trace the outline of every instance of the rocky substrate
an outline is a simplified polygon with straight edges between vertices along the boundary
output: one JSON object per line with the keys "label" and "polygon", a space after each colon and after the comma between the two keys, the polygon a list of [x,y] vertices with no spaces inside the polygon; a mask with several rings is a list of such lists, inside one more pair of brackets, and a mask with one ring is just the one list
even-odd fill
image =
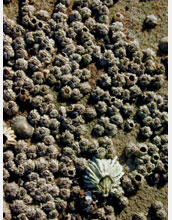
{"label": "rocky substrate", "polygon": [[[57,0],[52,14],[45,10],[37,10],[32,2],[28,0],[24,0],[20,3],[18,24],[4,15],[3,55],[4,59],[3,75],[4,79],[4,130],[3,134],[4,140],[3,170],[4,178],[4,219],[23,220],[29,219],[34,220],[54,219],[75,220],[90,219],[115,220],[123,209],[127,207],[132,196],[136,195],[143,185],[147,184],[151,187],[161,188],[168,182],[168,97],[159,93],[166,80],[167,62],[158,62],[156,53],[152,49],[148,48],[141,50],[138,41],[130,37],[123,23],[123,17],[119,12],[111,20],[109,15],[110,9],[116,3],[111,0],[74,0]],[[91,161],[95,159],[113,160],[118,155],[124,173],[121,178],[115,191],[110,190],[108,196],[103,196],[100,190],[94,191],[82,180]],[[167,214],[160,201],[155,201],[147,213],[135,213],[131,220],[146,219],[167,220]],[[130,141],[123,147],[123,151],[119,156],[115,143],[121,130],[127,134],[134,130],[136,131],[135,142]],[[166,56],[168,51],[168,39],[164,35],[159,44],[159,51]],[[155,17],[146,17],[144,25],[153,26],[157,25]],[[102,173],[97,189],[102,186]],[[114,184],[115,180],[109,176],[111,180],[110,187]],[[152,18],[155,25],[150,25]],[[9,4],[10,0],[3,3]]]}

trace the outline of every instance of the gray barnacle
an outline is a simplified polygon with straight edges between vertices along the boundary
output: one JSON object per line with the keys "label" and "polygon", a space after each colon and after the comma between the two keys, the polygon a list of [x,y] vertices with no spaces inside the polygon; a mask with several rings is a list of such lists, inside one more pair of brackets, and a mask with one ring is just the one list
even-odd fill
{"label": "gray barnacle", "polygon": [[166,36],[162,38],[159,43],[159,48],[162,52],[167,53],[168,51],[168,37]]}
{"label": "gray barnacle", "polygon": [[50,119],[48,115],[44,115],[40,117],[40,121],[39,122],[41,126],[45,127],[49,127],[50,125]]}
{"label": "gray barnacle", "polygon": [[129,174],[129,177],[133,180],[134,184],[136,184],[138,187],[142,185],[144,180],[144,179],[143,175],[142,175],[135,170]]}
{"label": "gray barnacle", "polygon": [[50,18],[50,14],[45,10],[40,10],[36,12],[36,14],[37,18],[41,20],[46,21]]}
{"label": "gray barnacle", "polygon": [[4,181],[8,181],[8,180],[10,176],[10,175],[9,171],[5,168],[3,168],[3,179]]}
{"label": "gray barnacle", "polygon": [[108,71],[107,71],[109,76],[113,77],[114,75],[118,74],[119,68],[115,65],[108,67]]}
{"label": "gray barnacle", "polygon": [[53,13],[53,17],[52,15],[53,18],[56,22],[58,24],[62,23],[63,25],[67,20],[67,15],[65,13],[59,12],[57,13]]}
{"label": "gray barnacle", "polygon": [[59,12],[66,13],[67,8],[66,7],[64,3],[63,5],[60,1],[60,3],[56,4],[54,10],[54,12]]}
{"label": "gray barnacle", "polygon": [[97,113],[101,115],[105,113],[106,113],[107,109],[107,104],[103,101],[98,101],[98,102],[95,106]]}
{"label": "gray barnacle", "polygon": [[11,89],[10,88],[8,89],[4,89],[3,96],[3,97],[5,100],[6,101],[15,101],[16,97],[16,93]]}
{"label": "gray barnacle", "polygon": [[16,70],[21,70],[26,71],[28,67],[28,61],[23,58],[20,58],[16,60],[16,62],[15,66]]}
{"label": "gray barnacle", "polygon": [[55,140],[53,136],[52,135],[48,135],[43,138],[43,142],[47,145],[50,145],[55,144]]}
{"label": "gray barnacle", "polygon": [[35,159],[37,156],[37,151],[36,153],[37,149],[36,145],[33,145],[29,146],[26,150],[26,152],[28,159]]}
{"label": "gray barnacle", "polygon": [[74,136],[70,131],[66,130],[64,130],[66,131],[62,133],[61,137],[61,141],[65,144],[69,144],[73,142],[74,140]]}
{"label": "gray barnacle", "polygon": [[10,45],[14,42],[12,38],[8,35],[4,33],[3,34],[3,45]]}
{"label": "gray barnacle", "polygon": [[82,70],[81,79],[81,80],[85,81],[90,79],[91,75],[90,70],[89,70],[85,68]]}
{"label": "gray barnacle", "polygon": [[136,219],[141,220],[146,220],[147,218],[144,213],[135,213],[132,215],[132,219],[134,220],[138,220]]}
{"label": "gray barnacle", "polygon": [[3,160],[4,162],[13,161],[14,159],[14,153],[10,150],[6,150],[8,151],[3,152]]}
{"label": "gray barnacle", "polygon": [[111,118],[110,116],[110,122],[117,125],[119,127],[121,127],[123,123],[123,118],[120,113],[116,113],[118,114],[114,114]]}
{"label": "gray barnacle", "polygon": [[50,54],[47,50],[39,50],[38,58],[41,62],[42,63],[47,66],[47,65],[51,63],[51,58],[52,58]]}
{"label": "gray barnacle", "polygon": [[131,131],[135,126],[135,124],[133,120],[131,119],[127,119],[127,120],[125,124],[125,128],[129,131]]}
{"label": "gray barnacle", "polygon": [[13,213],[14,212],[16,214],[24,213],[27,208],[27,207],[22,200],[14,200],[10,206],[10,207]]}
{"label": "gray barnacle", "polygon": [[63,98],[68,99],[71,97],[72,91],[71,87],[67,86],[65,86],[61,89],[60,93]]}
{"label": "gray barnacle", "polygon": [[32,56],[29,60],[28,62],[28,66],[32,71],[36,71],[39,70],[39,69],[42,65],[38,58],[36,56]]}
{"label": "gray barnacle", "polygon": [[154,75],[152,80],[152,84],[151,84],[153,88],[157,90],[161,88],[164,83],[164,75]]}
{"label": "gray barnacle", "polygon": [[[69,57],[72,57],[72,55],[75,51],[75,45],[71,43],[66,45],[65,46],[62,51],[64,53]],[[68,35],[68,37],[69,37],[69,36]],[[74,38],[75,38],[75,37],[74,36]],[[71,60],[72,60],[72,59],[71,58]]]}
{"label": "gray barnacle", "polygon": [[68,163],[70,164],[63,163],[65,162],[60,162],[59,167],[59,169],[63,176],[64,175],[66,177],[71,177],[69,178],[74,177],[75,177],[76,173],[76,169],[75,166],[72,161],[70,162]]}
{"label": "gray barnacle", "polygon": [[102,95],[104,94],[104,90],[97,86],[91,93],[91,97],[97,101],[99,101],[100,100]]}
{"label": "gray barnacle", "polygon": [[103,136],[104,132],[104,127],[102,125],[96,124],[93,129],[92,132],[93,135],[99,137]]}
{"label": "gray barnacle", "polygon": [[153,133],[150,127],[148,126],[143,126],[145,127],[141,127],[140,130],[140,135],[142,135],[142,137],[147,138],[149,138]]}
{"label": "gray barnacle", "polygon": [[146,20],[145,18],[144,23],[145,27],[149,28],[153,28],[157,25],[158,21],[157,17],[155,15],[151,14],[152,15],[147,15]]}
{"label": "gray barnacle", "polygon": [[144,106],[141,106],[137,113],[139,117],[143,120],[145,118],[150,115],[150,112],[147,106],[146,105],[142,105]]}
{"label": "gray barnacle", "polygon": [[80,14],[77,10],[73,10],[69,15],[68,20],[68,22],[73,23],[71,22],[81,21],[82,18]]}
{"label": "gray barnacle", "polygon": [[89,82],[82,82],[84,83],[80,83],[79,88],[80,88],[80,92],[84,95],[86,95],[91,92],[91,84],[90,86]]}
{"label": "gray barnacle", "polygon": [[23,5],[21,9],[22,13],[22,15],[29,15],[30,16],[34,14],[36,10],[36,9],[33,5],[29,4],[30,3],[25,0],[23,3],[22,1]]}
{"label": "gray barnacle", "polygon": [[73,76],[71,81],[69,82],[69,86],[73,89],[78,87],[80,84],[80,80],[77,76]]}
{"label": "gray barnacle", "polygon": [[13,72],[12,68],[5,66],[3,69],[3,76],[5,80],[8,79],[8,80],[12,80],[16,75],[14,71]]}
{"label": "gray barnacle", "polygon": [[8,204],[4,201],[3,202],[3,216],[4,220],[12,219],[11,212],[11,211]]}
{"label": "gray barnacle", "polygon": [[100,16],[99,16],[97,21],[100,23],[109,24],[109,16],[107,15],[102,15]]}
{"label": "gray barnacle", "polygon": [[11,35],[11,34],[13,31],[13,29],[16,24],[14,20],[10,19],[8,19],[4,14],[3,19],[3,30],[5,34],[10,35]]}
{"label": "gray barnacle", "polygon": [[118,21],[115,22],[110,25],[110,30],[113,32],[111,33],[115,32],[114,33],[118,31],[122,31],[123,27],[123,23]]}
{"label": "gray barnacle", "polygon": [[105,125],[105,134],[110,136],[113,137],[117,134],[117,126],[111,123],[109,123]]}
{"label": "gray barnacle", "polygon": [[83,55],[85,52],[85,48],[81,45],[77,45],[75,48],[75,53],[77,53],[81,55]]}
{"label": "gray barnacle", "polygon": [[123,102],[124,101],[120,99],[115,97],[116,96],[112,96],[111,95],[110,100],[108,100],[109,105],[113,105],[117,108],[120,109],[118,108],[122,109],[124,105]]}
{"label": "gray barnacle", "polygon": [[117,190],[118,192],[118,187],[120,184],[120,179],[123,175],[124,174],[122,166],[121,166],[117,160],[117,158],[116,156],[113,160],[109,159],[99,159],[95,158],[94,160],[90,161],[89,162],[89,166],[86,171],[86,175],[84,177],[85,187],[97,192],[104,194],[102,195],[106,197],[110,194],[108,193],[116,193],[115,191]]}
{"label": "gray barnacle", "polygon": [[101,49],[100,46],[96,46],[96,44],[93,48],[93,53],[92,54],[93,58],[100,59],[98,58],[102,57]]}
{"label": "gray barnacle", "polygon": [[107,136],[106,136],[99,138],[99,144],[102,148],[103,147],[107,149],[112,147],[113,145],[112,139]]}
{"label": "gray barnacle", "polygon": [[98,159],[104,159],[106,154],[107,153],[105,148],[101,147],[100,147],[96,150],[95,155]]}
{"label": "gray barnacle", "polygon": [[65,201],[61,199],[59,197],[55,200],[56,208],[59,210],[57,211],[64,210],[67,208],[67,201]]}
{"label": "gray barnacle", "polygon": [[13,29],[12,33],[11,33],[13,38],[15,38],[19,36],[22,36],[25,32],[25,30],[21,25],[17,24],[13,27]]}
{"label": "gray barnacle", "polygon": [[32,79],[35,84],[42,84],[44,81],[44,76],[42,72],[38,71],[36,72],[34,72],[32,76]]}
{"label": "gray barnacle", "polygon": [[117,71],[116,75],[115,73],[113,77],[112,75],[112,83],[111,84],[116,87],[120,87],[121,86],[122,87],[126,85],[126,80],[125,75],[119,74]]}
{"label": "gray barnacle", "polygon": [[82,19],[89,19],[87,18],[91,17],[91,10],[89,8],[85,7],[82,7],[84,8],[79,9],[79,11],[82,17]]}
{"label": "gray barnacle", "polygon": [[11,60],[10,59],[14,58],[15,54],[15,53],[11,45],[4,45],[3,48],[3,58],[7,61]]}
{"label": "gray barnacle", "polygon": [[99,86],[104,89],[105,88],[106,88],[111,85],[111,77],[108,76],[108,74],[102,74],[97,83],[98,83]]}
{"label": "gray barnacle", "polygon": [[102,36],[106,36],[108,34],[109,30],[109,29],[108,25],[100,23],[97,23],[96,28],[97,28],[97,32]]}
{"label": "gray barnacle", "polygon": [[109,116],[111,116],[115,115],[119,113],[119,109],[115,106],[113,105],[109,105],[111,106],[108,106],[107,112]]}
{"label": "gray barnacle", "polygon": [[13,87],[13,81],[8,79],[4,81],[3,84],[3,89],[5,90],[14,88]]}
{"label": "gray barnacle", "polygon": [[111,93],[111,95],[118,97],[116,98],[121,98],[122,92],[123,92],[123,88],[121,87],[113,87],[115,86],[111,87],[110,91]]}
{"label": "gray barnacle", "polygon": [[[64,73],[64,75],[60,76],[60,79],[63,86],[65,86],[69,84],[69,83],[72,79],[72,75],[73,74],[69,73],[70,74]],[[63,67],[64,67],[64,66],[63,65]]]}
{"label": "gray barnacle", "polygon": [[135,74],[127,73],[125,74],[126,82],[127,86],[132,86],[137,83],[138,78],[137,77]]}
{"label": "gray barnacle", "polygon": [[13,119],[12,126],[17,136],[19,136],[21,138],[26,139],[31,138],[32,135],[34,131],[34,128],[30,125],[25,117],[21,116],[18,116]]}
{"label": "gray barnacle", "polygon": [[82,97],[83,96],[78,88],[74,88],[72,91],[71,98],[75,101],[79,101]]}
{"label": "gray barnacle", "polygon": [[92,59],[91,55],[87,53],[83,55],[82,56],[82,61],[84,65],[87,65],[91,63]]}
{"label": "gray barnacle", "polygon": [[6,115],[11,116],[12,116],[16,115],[19,109],[19,108],[16,102],[12,101],[6,102],[4,100],[3,105],[3,111],[4,111]]}
{"label": "gray barnacle", "polygon": [[[119,57],[120,59],[126,57],[126,49],[124,47],[120,47],[120,48],[115,49],[114,53],[116,57]],[[121,64],[123,63],[121,61],[120,68],[123,69],[125,71],[126,70],[125,67],[126,69],[125,65]]]}
{"label": "gray barnacle", "polygon": [[28,57],[28,53],[25,49],[21,48],[17,50],[16,50],[15,54],[16,58],[18,58],[27,59]]}
{"label": "gray barnacle", "polygon": [[147,74],[145,74],[141,75],[138,79],[138,83],[142,86],[147,87],[149,84],[150,86],[151,80],[152,82],[152,77],[151,76]]}

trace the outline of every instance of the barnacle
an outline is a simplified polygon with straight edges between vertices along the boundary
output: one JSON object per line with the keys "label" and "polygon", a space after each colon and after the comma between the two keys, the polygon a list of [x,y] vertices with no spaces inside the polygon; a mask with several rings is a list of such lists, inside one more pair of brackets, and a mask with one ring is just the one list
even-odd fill
{"label": "barnacle", "polygon": [[13,130],[12,131],[11,127],[7,127],[7,126],[4,122],[3,127],[3,133],[4,143],[7,145],[15,145],[16,143],[16,137]]}
{"label": "barnacle", "polygon": [[116,190],[114,189],[118,187],[120,183],[120,179],[123,175],[124,174],[122,166],[121,166],[117,160],[117,158],[116,156],[113,160],[109,159],[98,159],[96,158],[91,161],[89,161],[89,166],[86,171],[86,175],[84,177],[85,186],[88,188],[89,188],[96,192],[102,193],[104,197],[106,197],[110,194],[108,193],[115,193]]}

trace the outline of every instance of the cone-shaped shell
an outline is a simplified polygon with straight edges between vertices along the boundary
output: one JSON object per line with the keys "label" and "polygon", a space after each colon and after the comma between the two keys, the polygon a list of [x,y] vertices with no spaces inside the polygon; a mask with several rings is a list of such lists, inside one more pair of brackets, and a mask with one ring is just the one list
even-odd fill
{"label": "cone-shaped shell", "polygon": [[86,175],[84,177],[85,186],[88,188],[92,189],[94,191],[98,192],[103,193],[104,196],[108,196],[108,195],[111,191],[113,194],[113,189],[114,189],[120,185],[120,179],[123,175],[124,174],[122,166],[121,166],[117,160],[117,158],[116,156],[113,160],[109,159],[97,159],[97,158],[91,161],[89,161],[89,166],[86,171]]}

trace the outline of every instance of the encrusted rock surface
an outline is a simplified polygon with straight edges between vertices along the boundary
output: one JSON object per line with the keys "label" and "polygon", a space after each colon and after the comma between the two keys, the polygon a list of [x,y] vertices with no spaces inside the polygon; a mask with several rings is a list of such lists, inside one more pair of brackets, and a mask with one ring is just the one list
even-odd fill
{"label": "encrusted rock surface", "polygon": [[[4,1],[3,35],[4,77],[4,159],[3,173],[4,177],[4,219],[14,219],[18,220],[29,219],[39,220],[50,219],[92,220],[97,219],[107,220],[142,219],[167,219],[168,146],[168,105],[167,86],[168,42],[167,33],[163,35],[155,34],[157,30],[161,30],[166,15],[158,15],[157,7],[161,1],[139,1],[132,7],[133,3],[125,1],[101,0],[80,0],[36,1],[28,0],[16,1]],[[139,18],[139,6],[143,6],[143,11],[147,9],[147,14]],[[119,171],[119,177],[108,171],[110,167]],[[132,29],[131,14],[137,17]],[[149,43],[149,33],[154,41]],[[112,167],[108,161],[116,161]],[[146,36],[144,42],[142,37],[141,33]],[[96,165],[91,161],[98,161]],[[113,184],[117,178],[117,185]],[[83,181],[84,175],[87,181]],[[154,35],[158,36],[156,40]]]}

